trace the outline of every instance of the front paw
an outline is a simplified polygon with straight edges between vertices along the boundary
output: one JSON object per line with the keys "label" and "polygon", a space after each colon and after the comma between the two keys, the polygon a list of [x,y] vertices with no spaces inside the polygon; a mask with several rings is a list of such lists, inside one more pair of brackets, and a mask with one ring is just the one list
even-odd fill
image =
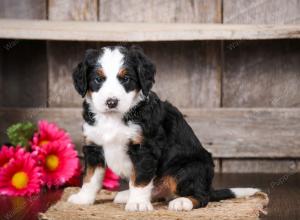
{"label": "front paw", "polygon": [[125,207],[125,210],[128,211],[151,211],[153,210],[153,206],[152,206],[151,202],[143,201],[145,202],[128,202]]}
{"label": "front paw", "polygon": [[77,193],[72,195],[68,198],[68,202],[75,204],[85,204],[90,205],[94,203],[95,199],[95,197],[84,193]]}

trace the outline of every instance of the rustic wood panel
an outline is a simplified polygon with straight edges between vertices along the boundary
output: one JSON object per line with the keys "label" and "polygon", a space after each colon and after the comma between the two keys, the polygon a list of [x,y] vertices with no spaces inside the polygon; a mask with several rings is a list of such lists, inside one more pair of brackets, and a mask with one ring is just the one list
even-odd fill
{"label": "rustic wood panel", "polygon": [[97,21],[98,17],[97,16],[97,11],[98,4],[97,0],[48,0],[49,4],[48,6],[49,20],[66,20],[87,21]]}
{"label": "rustic wood panel", "polygon": [[[207,42],[184,42],[180,43],[145,43],[140,45],[144,48],[146,54],[153,60],[157,67],[156,83],[153,89],[160,95],[162,99],[168,99],[175,105],[181,107],[218,107],[220,104],[220,84],[221,82],[220,77],[221,71],[218,64],[220,59],[218,51],[218,47],[219,43]],[[71,76],[73,69],[82,58],[85,50],[90,47],[97,47],[96,44],[58,43],[50,42],[48,47],[49,69],[49,106],[54,107],[74,107],[81,106],[82,99],[75,91],[73,87]],[[158,48],[164,48],[163,52]]]}
{"label": "rustic wood panel", "polygon": [[146,54],[153,60],[157,67],[156,83],[153,88],[163,100],[167,99],[175,105],[179,107],[183,107],[187,108],[192,107],[216,107],[220,106],[221,84],[221,75],[219,46],[220,46],[219,42],[176,42],[168,43],[146,43],[141,45],[144,49]]}
{"label": "rustic wood panel", "polygon": [[174,22],[191,23],[221,23],[221,0],[175,0],[171,1],[167,0],[146,0],[148,1],[140,0],[99,0],[99,20],[107,22],[157,22],[170,23]]}
{"label": "rustic wood panel", "polygon": [[77,41],[131,42],[160,41],[184,41],[207,40],[242,40],[265,39],[283,39],[300,38],[300,25],[233,25],[211,24],[192,24],[172,23],[168,24],[160,23],[111,23],[107,22],[103,23],[81,21],[46,21],[8,20],[0,20],[0,38],[12,39],[10,38],[19,39],[52,40]]}
{"label": "rustic wood panel", "polygon": [[81,106],[82,102],[82,98],[75,90],[72,79],[72,74],[74,69],[78,63],[82,61],[84,54],[86,49],[91,48],[97,48],[97,43],[84,43],[62,42],[48,42],[48,62],[49,74],[48,78],[49,82],[49,91],[48,102],[50,107],[66,107]]}
{"label": "rustic wood panel", "polygon": [[45,19],[46,17],[46,5],[47,1],[45,0],[1,0],[0,3],[0,18],[4,18],[25,19]]}
{"label": "rustic wood panel", "polygon": [[227,24],[229,23],[234,24],[300,24],[300,0],[287,0],[289,1],[275,0],[223,0],[223,22]]}
{"label": "rustic wood panel", "polygon": [[300,170],[300,160],[294,159],[296,160],[287,160],[289,159],[277,160],[270,159],[266,160],[256,159],[251,160],[247,159],[246,160],[238,159],[223,159],[222,162],[222,172],[225,173],[286,173],[299,172]]}
{"label": "rustic wood panel", "polygon": [[228,107],[300,107],[300,101],[300,42],[295,40],[285,41],[278,41],[242,42],[236,45],[232,42],[225,43],[224,51],[225,49],[223,84],[223,106]]}
{"label": "rustic wood panel", "polygon": [[3,55],[2,80],[3,82],[0,91],[0,106],[11,107],[43,107],[47,105],[47,71],[46,50],[46,46],[45,42],[20,41],[16,40],[9,40],[4,42],[4,46],[1,48]]}
{"label": "rustic wood panel", "polygon": [[[209,109],[200,109],[196,110],[188,109],[183,109],[183,113],[187,116],[187,120],[205,147],[217,158],[260,158],[264,159],[269,158],[300,158],[300,109]],[[1,120],[0,127],[0,131],[2,132],[13,122],[28,120],[33,121],[43,118],[57,123],[71,134],[75,143],[81,146],[82,141],[81,126],[82,120],[80,115],[81,109],[73,108],[51,108],[45,109],[0,109],[0,116]],[[3,140],[3,132],[0,137]]]}

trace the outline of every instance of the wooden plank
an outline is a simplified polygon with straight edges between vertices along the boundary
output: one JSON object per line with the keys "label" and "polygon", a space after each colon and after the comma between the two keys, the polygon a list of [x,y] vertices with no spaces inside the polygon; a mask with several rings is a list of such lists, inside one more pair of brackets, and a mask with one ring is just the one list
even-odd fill
{"label": "wooden plank", "polygon": [[[221,86],[220,52],[220,46],[219,42],[165,42],[163,43],[146,43],[141,45],[145,52],[156,65],[157,69],[156,80],[153,90],[159,95],[162,100],[166,99],[173,103],[176,107],[191,108],[205,107],[207,108],[220,106]],[[165,48],[162,50],[159,48]]]}
{"label": "wooden plank", "polygon": [[99,20],[106,22],[149,22],[176,23],[180,22],[185,23],[221,23],[221,0],[193,0],[189,1],[183,0],[175,0],[171,1],[167,0],[146,0],[148,1],[140,0],[99,0]]}
{"label": "wooden plank", "polygon": [[[183,109],[183,112],[186,116],[189,123],[205,147],[217,158],[279,158],[300,158],[300,109],[273,109],[268,109]],[[26,120],[35,121],[39,119],[47,119],[57,123],[68,131],[72,135],[74,142],[80,146],[82,142],[81,127],[82,120],[80,115],[81,109],[77,108],[20,109],[0,108],[0,115],[1,120],[0,127],[1,135],[0,137],[3,141],[3,132],[11,123]]]}
{"label": "wooden plank", "polygon": [[75,90],[72,79],[72,73],[77,64],[82,61],[84,54],[85,50],[89,48],[97,48],[98,46],[94,43],[84,43],[62,42],[48,42],[48,63],[49,73],[48,77],[49,83],[49,91],[48,102],[50,107],[77,107],[82,105],[82,98]]}
{"label": "wooden plank", "polygon": [[97,21],[97,0],[63,0],[65,1],[57,0],[49,0],[48,6],[49,20],[66,20],[87,21]]}
{"label": "wooden plank", "polygon": [[21,0],[23,1],[17,0],[1,0],[0,3],[0,18],[4,18],[23,19],[46,19],[46,3],[48,3],[44,0]]}
{"label": "wooden plank", "polygon": [[275,39],[281,39],[300,38],[300,25],[233,25],[211,24],[182,24],[184,23],[172,24],[144,23],[109,23],[68,21],[46,21],[6,20],[0,19],[0,38],[6,38],[46,40],[90,41],[123,42],[161,41],[183,41],[206,40],[226,40]]}
{"label": "wooden plank", "polygon": [[277,0],[224,0],[223,5],[223,19],[224,23],[229,24],[300,24],[300,19],[299,15],[300,9],[300,0],[291,0],[287,1]]}
{"label": "wooden plank", "polygon": [[47,71],[46,48],[46,43],[44,42],[21,41],[17,40],[9,40],[4,42],[3,47],[1,48],[3,55],[2,78],[3,83],[0,89],[0,106],[7,107],[45,107],[47,104]]}
{"label": "wooden plank", "polygon": [[299,172],[300,170],[300,160],[296,159],[295,160],[285,159],[279,160],[267,159],[269,160],[263,159],[251,159],[253,160],[245,159],[247,160],[241,159],[226,159],[222,160],[222,172],[225,173],[290,173]]}
{"label": "wooden plank", "polygon": [[[157,69],[156,81],[154,89],[160,96],[163,100],[167,99],[177,106],[182,107],[216,107],[220,106],[221,71],[219,67],[220,58],[218,54],[219,48],[219,43],[215,42],[190,42],[166,43],[150,43],[140,44],[146,53],[156,65]],[[93,44],[63,43],[51,42],[48,45],[49,73],[49,107],[76,107],[81,106],[82,101],[81,97],[77,94],[73,86],[71,75],[74,68],[82,59],[85,49],[90,48],[98,48],[100,45]],[[159,48],[164,48],[163,53]]]}
{"label": "wooden plank", "polygon": [[233,48],[234,44],[231,42],[225,43],[225,51],[223,81],[223,106],[228,107],[299,107],[300,105],[300,56],[300,42],[295,40],[283,41],[276,41],[252,42],[241,42]]}

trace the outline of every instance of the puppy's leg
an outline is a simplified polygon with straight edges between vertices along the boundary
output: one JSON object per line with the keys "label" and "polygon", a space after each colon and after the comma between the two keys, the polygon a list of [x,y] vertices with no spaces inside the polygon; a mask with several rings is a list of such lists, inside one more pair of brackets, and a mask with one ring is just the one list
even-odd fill
{"label": "puppy's leg", "polygon": [[72,195],[68,198],[68,202],[74,203],[77,204],[93,204],[96,198],[96,195],[98,191],[102,188],[102,183],[105,171],[104,166],[104,158],[102,149],[100,146],[92,145],[87,145],[89,146],[84,146],[83,150],[85,159],[85,176],[84,178],[82,187],[78,193]]}
{"label": "puppy's leg", "polygon": [[122,203],[120,204],[125,203],[127,203],[129,196],[129,190],[126,190],[118,192],[116,196],[115,197],[113,202],[116,203]]}

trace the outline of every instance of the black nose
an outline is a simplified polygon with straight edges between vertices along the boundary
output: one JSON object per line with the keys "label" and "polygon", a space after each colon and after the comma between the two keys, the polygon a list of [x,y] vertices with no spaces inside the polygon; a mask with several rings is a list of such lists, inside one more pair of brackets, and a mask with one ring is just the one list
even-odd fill
{"label": "black nose", "polygon": [[110,98],[106,100],[106,105],[111,109],[117,107],[118,103],[118,99],[114,98]]}

